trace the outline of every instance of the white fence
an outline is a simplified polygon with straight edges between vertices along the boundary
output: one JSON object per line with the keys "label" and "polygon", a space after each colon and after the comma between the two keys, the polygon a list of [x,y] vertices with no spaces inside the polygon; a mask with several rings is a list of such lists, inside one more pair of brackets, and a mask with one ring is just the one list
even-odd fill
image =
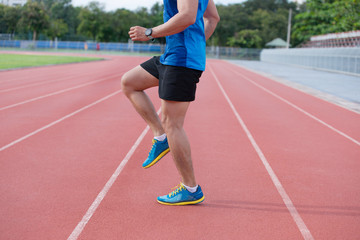
{"label": "white fence", "polygon": [[260,56],[260,60],[263,61],[277,63],[287,64],[303,66],[312,68],[352,74],[360,76],[360,48],[300,48],[298,49],[267,49],[262,51]]}
{"label": "white fence", "polygon": [[[157,44],[147,44],[133,43],[131,40],[127,43],[105,43],[65,41],[40,41],[12,40],[0,40],[0,48],[12,48],[35,49],[61,49],[84,50],[114,51],[125,52],[138,52],[159,54],[164,53],[165,45]],[[225,47],[211,46],[206,48],[207,57],[216,58],[234,59],[253,60],[259,60],[261,49],[257,49],[235,48]]]}

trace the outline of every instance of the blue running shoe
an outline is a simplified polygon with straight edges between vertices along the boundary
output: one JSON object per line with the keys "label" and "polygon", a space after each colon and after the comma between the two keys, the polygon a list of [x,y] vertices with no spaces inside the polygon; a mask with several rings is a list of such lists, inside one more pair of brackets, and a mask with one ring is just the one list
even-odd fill
{"label": "blue running shoe", "polygon": [[175,190],[167,195],[158,197],[157,200],[160,204],[169,205],[186,205],[197,204],[203,202],[205,198],[200,186],[198,186],[197,191],[193,193],[189,192],[183,185],[181,182],[180,185],[177,186]]}
{"label": "blue running shoe", "polygon": [[159,141],[154,139],[152,141],[153,144],[148,157],[144,162],[142,166],[146,169],[152,166],[156,163],[170,151],[168,143],[167,138],[163,141]]}

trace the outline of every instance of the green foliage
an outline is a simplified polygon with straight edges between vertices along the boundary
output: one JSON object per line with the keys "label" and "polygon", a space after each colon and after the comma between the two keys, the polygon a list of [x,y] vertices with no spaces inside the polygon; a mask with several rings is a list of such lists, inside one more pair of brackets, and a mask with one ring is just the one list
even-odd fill
{"label": "green foliage", "polygon": [[252,13],[259,9],[262,9],[271,12],[275,12],[279,10],[277,9],[290,9],[288,8],[296,9],[296,4],[292,2],[290,2],[286,0],[249,0],[243,3],[244,7],[249,14],[252,15]]}
{"label": "green foliage", "polygon": [[54,19],[56,20],[51,20],[50,25],[47,31],[47,35],[53,40],[62,36],[68,32],[68,27],[66,23],[61,19]]}
{"label": "green foliage", "polygon": [[262,9],[257,9],[250,18],[250,19],[253,24],[253,28],[258,29],[261,40],[262,38],[261,45],[263,47],[266,43],[271,41],[276,38],[281,38],[286,41],[287,32],[288,16],[288,10],[284,9],[280,9],[276,12],[271,11]]}
{"label": "green foliage", "polygon": [[235,4],[226,6],[222,5],[218,5],[217,8],[219,14],[221,18],[214,33],[211,37],[208,42],[212,45],[217,45],[226,46],[229,37],[233,37],[235,33],[239,32],[239,31],[252,28],[249,20],[249,16],[244,9],[243,4]]}
{"label": "green foliage", "polygon": [[360,29],[360,0],[335,0],[331,1],[311,0],[307,0],[306,5],[306,11],[297,15],[295,18],[295,23],[292,36],[296,41],[298,43],[308,40],[311,36],[332,33],[351,31]]}
{"label": "green foliage", "polygon": [[79,33],[84,35],[92,39],[93,40],[97,41],[101,40],[103,34],[99,31],[102,29],[105,22],[104,16],[105,16],[104,6],[99,3],[99,2],[94,1],[89,3],[89,5],[82,9],[81,10],[79,16],[80,23],[77,29]]}
{"label": "green foliage", "polygon": [[[299,5],[289,0],[248,0],[240,4],[222,5],[217,6],[221,20],[218,25],[215,32],[208,42],[209,45],[253,47],[264,47],[266,43],[276,38],[281,38],[286,40],[289,8],[293,9],[291,45],[295,46],[314,35],[355,30],[360,30],[360,0],[307,0],[305,4]],[[131,26],[153,27],[163,23],[163,4],[155,3],[150,9],[142,8],[132,11],[125,9],[119,9],[110,12],[106,12],[103,5],[95,1],[84,7],[75,7],[71,4],[71,0],[30,0],[24,7],[9,7],[0,4],[0,33],[14,33],[27,35],[28,31],[33,31],[34,40],[39,32],[45,34],[52,39],[56,37],[65,40],[89,40],[109,42],[127,42],[129,38],[128,33]],[[164,38],[160,40],[161,44],[165,42]]]}
{"label": "green foliage", "polygon": [[11,7],[3,5],[0,5],[0,22],[4,24],[1,24],[0,27],[0,33],[14,33],[16,29],[18,22],[18,21],[21,17],[21,8],[19,7]]}
{"label": "green foliage", "polygon": [[45,6],[42,2],[33,2],[29,1],[25,4],[22,16],[22,21],[23,25],[28,27],[29,30],[33,31],[33,40],[36,40],[37,33],[45,29],[49,26],[49,17],[46,11]]}
{"label": "green foliage", "polygon": [[230,37],[228,41],[228,45],[231,47],[253,48],[260,48],[261,46],[262,40],[259,34],[259,30],[250,30],[246,29],[248,30],[243,30],[237,33],[236,33],[234,37]]}
{"label": "green foliage", "polygon": [[[256,46],[260,47],[264,47],[266,43],[276,38],[281,38],[286,40],[289,8],[291,8],[294,14],[298,14],[297,5],[286,0],[248,0],[241,4],[236,4],[225,6],[221,5],[217,6],[221,19],[215,32],[209,41],[211,44],[224,46],[233,44],[237,45],[240,44],[236,40],[238,37],[240,32],[244,30],[257,30],[255,35],[261,38],[261,41],[256,40]],[[248,46],[254,46],[252,43]],[[256,32],[252,32],[253,36]]]}
{"label": "green foliage", "polygon": [[[140,8],[134,11],[123,9],[119,9],[110,12],[106,12],[103,5],[95,1],[90,3],[84,7],[73,7],[70,0],[30,0],[23,8],[19,8],[13,15],[19,16],[23,15],[22,20],[14,24],[9,19],[5,19],[3,14],[0,14],[1,32],[9,32],[26,33],[30,28],[34,33],[35,37],[37,32],[45,33],[50,39],[57,37],[64,40],[87,40],[110,42],[127,42],[129,38],[128,33],[131,26],[136,26],[153,27],[163,23],[163,5],[158,3],[154,4],[150,9]],[[223,5],[217,6],[221,19],[215,32],[208,42],[208,44],[225,46],[229,45],[239,45],[239,36],[243,37],[244,32],[247,37],[250,35],[254,38],[253,41],[248,42],[248,46],[259,47],[263,47],[265,43],[277,37],[286,38],[286,29],[288,8],[296,9],[296,5],[286,0],[249,0],[241,4]],[[26,18],[31,15],[23,13],[29,13],[29,7],[34,5],[41,6],[37,13],[39,21],[42,16],[42,25],[31,24],[31,28]],[[1,6],[0,13],[5,11],[9,7]],[[165,38],[157,40],[162,43],[165,43]],[[15,17],[11,19],[20,19]]]}

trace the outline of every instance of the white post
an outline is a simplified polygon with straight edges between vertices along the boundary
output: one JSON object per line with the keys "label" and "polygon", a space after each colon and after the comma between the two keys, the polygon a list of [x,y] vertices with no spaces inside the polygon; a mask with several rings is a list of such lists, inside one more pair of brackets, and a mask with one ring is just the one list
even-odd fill
{"label": "white post", "polygon": [[291,27],[291,22],[292,14],[292,10],[290,7],[289,12],[288,24],[287,39],[287,43],[286,48],[288,49],[290,47],[290,43]]}

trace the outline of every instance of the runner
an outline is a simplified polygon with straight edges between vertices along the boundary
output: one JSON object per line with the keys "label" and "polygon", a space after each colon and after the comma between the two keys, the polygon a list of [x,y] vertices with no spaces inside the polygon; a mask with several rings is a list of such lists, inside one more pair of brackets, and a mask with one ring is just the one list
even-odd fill
{"label": "runner", "polygon": [[[157,201],[162,204],[171,205],[179,205],[196,204],[204,201],[204,195],[195,178],[192,162],[190,145],[183,127],[185,116],[190,103],[195,100],[196,85],[205,69],[206,57],[206,41],[213,33],[220,18],[213,0],[164,0],[164,24],[151,28],[136,26],[130,28],[129,35],[133,41],[146,41],[161,37],[166,37],[166,46],[165,53],[159,57],[154,57],[131,70],[122,77],[122,89],[137,111],[148,124],[154,135],[153,144],[148,157],[143,164],[144,169],[154,165],[171,150],[174,161],[183,181],[174,191],[167,195],[158,197]],[[159,85],[159,96],[161,99],[162,121],[158,116],[153,105],[144,90]]]}

